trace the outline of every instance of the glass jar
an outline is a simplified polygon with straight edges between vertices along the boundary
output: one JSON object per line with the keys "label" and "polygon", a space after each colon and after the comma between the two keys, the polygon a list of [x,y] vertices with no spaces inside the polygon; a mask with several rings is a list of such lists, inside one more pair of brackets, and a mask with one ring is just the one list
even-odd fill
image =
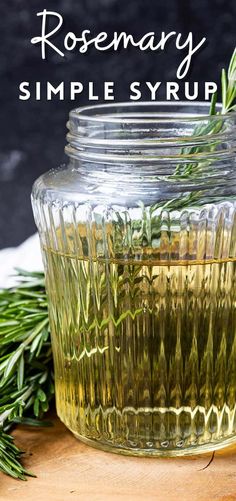
{"label": "glass jar", "polygon": [[101,449],[128,454],[145,456],[166,455],[173,456],[202,452],[220,448],[236,440],[236,214],[235,114],[209,116],[207,104],[172,103],[131,103],[89,107],[73,110],[70,114],[67,152],[70,164],[44,174],[34,183],[32,198],[35,220],[39,231],[45,270],[55,371],[56,401],[58,416],[74,434],[83,441]]}

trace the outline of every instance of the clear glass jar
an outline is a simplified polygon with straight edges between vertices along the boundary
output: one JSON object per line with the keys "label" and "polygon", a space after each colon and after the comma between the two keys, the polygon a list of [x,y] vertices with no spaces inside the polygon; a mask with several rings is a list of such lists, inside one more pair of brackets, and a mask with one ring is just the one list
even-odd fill
{"label": "clear glass jar", "polygon": [[208,106],[202,103],[196,105],[185,103],[130,103],[115,105],[103,105],[73,110],[70,114],[67,152],[70,164],[44,174],[35,182],[32,195],[34,215],[40,236],[45,269],[55,370],[56,404],[59,417],[78,438],[98,448],[135,455],[165,455],[174,456],[207,451],[225,446],[236,440],[236,193],[235,131],[236,114],[208,116]]}

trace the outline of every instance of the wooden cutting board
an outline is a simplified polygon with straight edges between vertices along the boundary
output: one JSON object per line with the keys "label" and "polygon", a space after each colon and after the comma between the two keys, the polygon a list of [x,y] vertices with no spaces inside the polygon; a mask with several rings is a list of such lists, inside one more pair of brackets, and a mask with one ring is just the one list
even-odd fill
{"label": "wooden cutting board", "polygon": [[214,459],[208,467],[204,469],[211,459],[212,454],[203,454],[199,456],[171,459],[127,457],[100,451],[85,445],[76,439],[57,418],[53,417],[53,427],[37,429],[19,426],[14,432],[17,444],[26,451],[24,458],[24,465],[36,474],[38,478],[31,478],[26,482],[14,480],[0,473],[0,500],[45,501],[72,501],[77,500],[106,501],[135,500],[150,501],[183,501],[188,500],[195,501],[231,501],[236,500],[236,445],[215,453]]}

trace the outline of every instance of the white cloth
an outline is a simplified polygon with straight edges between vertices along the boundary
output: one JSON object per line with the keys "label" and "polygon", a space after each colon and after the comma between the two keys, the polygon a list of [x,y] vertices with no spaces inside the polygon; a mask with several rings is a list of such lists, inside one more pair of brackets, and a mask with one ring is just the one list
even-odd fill
{"label": "white cloth", "polygon": [[41,271],[43,268],[38,234],[34,234],[19,246],[14,248],[6,248],[0,251],[0,288],[6,287],[10,287],[16,283],[16,278],[12,275],[14,275],[14,269],[18,267],[19,268],[29,271]]}

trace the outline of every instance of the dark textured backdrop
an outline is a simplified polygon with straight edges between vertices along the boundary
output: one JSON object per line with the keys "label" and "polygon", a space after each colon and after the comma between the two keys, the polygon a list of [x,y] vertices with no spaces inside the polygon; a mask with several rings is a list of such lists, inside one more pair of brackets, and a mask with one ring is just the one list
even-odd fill
{"label": "dark textured backdrop", "polygon": [[[198,81],[217,80],[221,66],[227,64],[235,44],[236,2],[229,0],[88,0],[60,0],[56,1],[28,0],[1,0],[0,7],[0,88],[1,110],[0,121],[1,125],[0,144],[0,248],[17,244],[35,231],[30,204],[30,190],[34,179],[43,172],[64,162],[65,126],[69,109],[76,105],[69,101],[19,101],[18,96],[18,84],[24,80],[58,83],[63,80],[68,83],[72,80],[86,82],[91,80],[100,83],[105,80],[117,81],[116,100],[128,99],[127,86],[134,80],[166,81],[174,79],[177,64],[174,44],[169,44],[165,54],[143,53],[133,49],[116,53],[99,53],[91,50],[85,55],[77,55],[76,50],[64,59],[59,58],[53,52],[46,62],[41,60],[39,47],[31,45],[30,40],[33,36],[39,35],[41,23],[35,14],[45,8],[58,11],[63,15],[65,23],[57,41],[70,30],[79,33],[83,29],[89,29],[95,34],[103,30],[108,32],[125,31],[140,36],[148,31],[175,31],[185,33],[193,31],[199,41],[202,36],[207,36],[208,42],[207,47],[199,53],[195,59],[189,79]],[[76,104],[85,104],[87,100],[85,92]]]}

